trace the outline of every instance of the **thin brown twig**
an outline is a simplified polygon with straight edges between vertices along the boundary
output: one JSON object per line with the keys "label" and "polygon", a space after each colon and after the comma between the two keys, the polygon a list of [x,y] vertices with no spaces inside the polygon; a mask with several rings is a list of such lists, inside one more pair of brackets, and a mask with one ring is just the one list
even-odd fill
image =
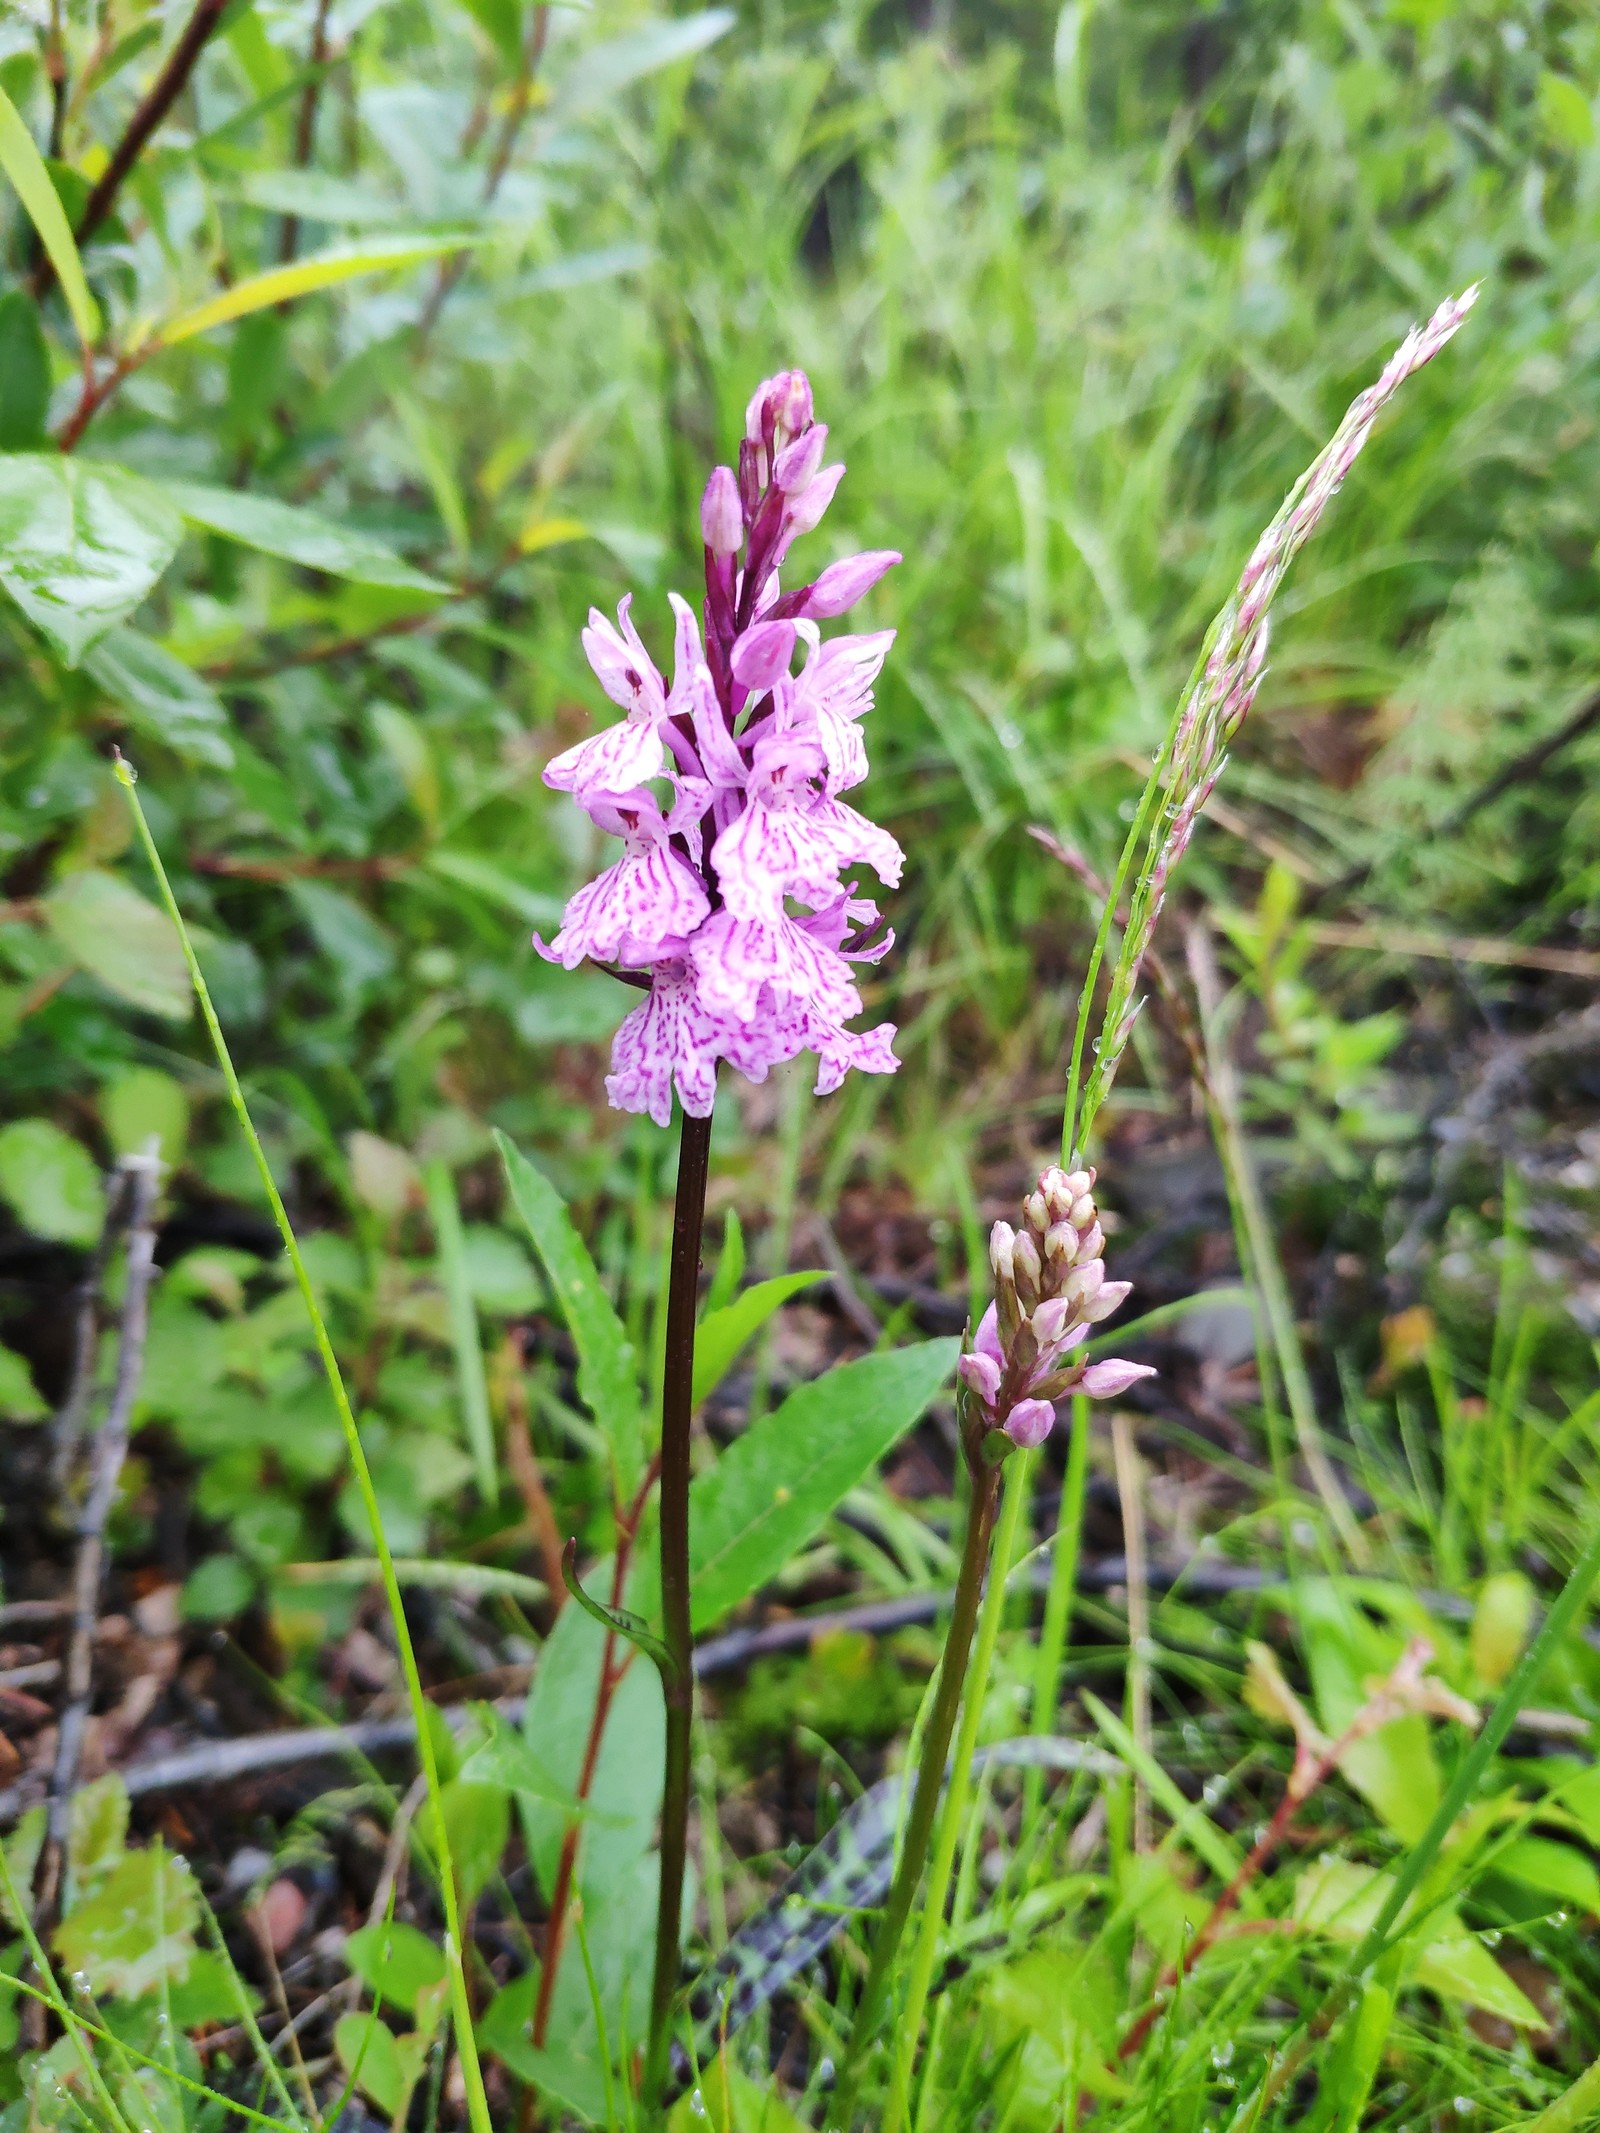
{"label": "thin brown twig", "polygon": [[[523,126],[526,121],[548,37],[550,6],[541,3],[533,8],[528,19],[519,69],[486,174],[481,200],[484,207],[492,205],[507,174]],[[440,261],[432,288],[417,322],[412,343],[412,361],[420,360],[445,303],[463,274],[471,254],[463,249]]]}
{"label": "thin brown twig", "polygon": [[[310,72],[302,94],[297,116],[293,152],[293,168],[304,169],[309,165],[314,141],[315,125],[327,54],[327,26],[331,0],[317,0],[307,64]],[[298,215],[289,214],[284,219],[280,235],[279,258],[282,265],[292,261],[297,249],[300,224]]]}
{"label": "thin brown twig", "polygon": [[90,1483],[80,1523],[73,1593],[73,1616],[66,1657],[64,1697],[49,1793],[46,1830],[36,1882],[35,1927],[40,1939],[47,1939],[60,1913],[71,1805],[86,1734],[94,1684],[93,1647],[106,1561],[105,1530],[126,1455],[132,1409],[142,1376],[150,1289],[154,1278],[155,1206],[162,1165],[154,1153],[122,1159],[130,1190],[126,1275],[116,1376],[110,1404],[95,1442]]}
{"label": "thin brown twig", "polygon": [[[575,1875],[582,1820],[575,1815],[566,1825],[551,1895],[537,1998],[531,2023],[531,2040],[537,2049],[545,2045]],[[616,1631],[606,1629],[595,1701],[575,1794],[579,1803],[586,1803],[593,1784],[605,1730],[616,1691],[635,1655],[631,1649],[618,1660]],[[660,1471],[660,1457],[653,1459],[628,1510],[619,1520],[612,1575],[611,1607],[620,1609],[626,1596],[627,1580],[640,1519]]]}
{"label": "thin brown twig", "polygon": [[563,1577],[561,1537],[531,1435],[529,1404],[523,1374],[525,1356],[522,1340],[515,1331],[508,1332],[497,1358],[497,1387],[504,1419],[506,1454],[513,1481],[521,1496],[538,1552],[553,1611],[558,1613],[567,1596]]}
{"label": "thin brown twig", "polygon": [[99,1357],[104,1280],[109,1261],[129,1210],[131,1178],[126,1165],[119,1163],[107,1181],[105,1214],[99,1239],[75,1292],[72,1371],[66,1396],[51,1423],[50,1480],[58,1495],[64,1490],[88,1417]]}
{"label": "thin brown twig", "polygon": [[[102,174],[89,195],[74,234],[80,247],[109,215],[121,189],[147,143],[184,89],[203,50],[222,19],[228,0],[199,0],[157,77],[133,113]],[[55,266],[46,256],[36,266],[29,285],[34,296],[41,299],[55,281]]]}

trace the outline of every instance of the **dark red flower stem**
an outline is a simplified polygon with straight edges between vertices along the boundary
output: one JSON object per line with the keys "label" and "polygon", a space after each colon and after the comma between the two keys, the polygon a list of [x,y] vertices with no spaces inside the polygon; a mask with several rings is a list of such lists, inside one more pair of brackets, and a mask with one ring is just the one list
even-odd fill
{"label": "dark red flower stem", "polygon": [[712,1119],[684,1116],[682,1123],[666,1314],[660,1496],[660,1549],[663,1637],[673,1665],[663,1678],[666,1713],[666,1762],[661,1823],[660,1886],[644,2095],[647,2112],[658,2112],[668,2071],[673,2013],[679,1980],[683,1896],[691,1787],[693,1696],[689,1535],[690,1444],[695,1331]]}

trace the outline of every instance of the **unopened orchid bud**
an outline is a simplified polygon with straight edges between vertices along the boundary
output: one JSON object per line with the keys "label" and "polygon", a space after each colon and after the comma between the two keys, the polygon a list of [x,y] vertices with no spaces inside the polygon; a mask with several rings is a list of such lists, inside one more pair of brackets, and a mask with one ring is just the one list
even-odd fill
{"label": "unopened orchid bud", "polygon": [[701,526],[704,544],[714,555],[725,556],[737,553],[743,541],[744,527],[737,480],[731,468],[721,465],[713,470],[703,495],[701,507]]}
{"label": "unopened orchid bud", "polygon": [[1073,1195],[1068,1193],[1063,1196],[1063,1188],[1066,1183],[1066,1173],[1056,1166],[1051,1166],[1042,1173],[1038,1181],[1037,1190],[1049,1207],[1052,1220],[1059,1220],[1069,1209]]}
{"label": "unopened orchid bud", "polygon": [[734,675],[744,686],[755,692],[764,693],[788,674],[796,640],[795,626],[790,621],[758,622],[743,633],[734,646],[731,663]]}
{"label": "unopened orchid bud", "polygon": [[1024,1203],[1024,1213],[1029,1229],[1041,1240],[1050,1227],[1050,1211],[1043,1193],[1037,1190],[1028,1196]]}
{"label": "unopened orchid bud", "polygon": [[1049,1435],[1055,1423],[1055,1410],[1050,1402],[1036,1398],[1026,1398],[1016,1403],[1002,1423],[1005,1432],[1018,1447],[1025,1449],[1037,1448]]}
{"label": "unopened orchid bud", "polygon": [[1067,1182],[1072,1198],[1077,1199],[1092,1191],[1097,1175],[1096,1170],[1092,1166],[1079,1169],[1069,1174]]}
{"label": "unopened orchid bud", "polygon": [[1025,1231],[1016,1235],[1012,1253],[1013,1275],[1019,1297],[1026,1306],[1031,1306],[1039,1297],[1042,1273],[1041,1255],[1031,1234]]}
{"label": "unopened orchid bud", "polygon": [[1126,1280],[1101,1283],[1097,1293],[1084,1305],[1082,1314],[1089,1324],[1101,1323],[1114,1314],[1131,1292],[1133,1284]]}
{"label": "unopened orchid bud", "polygon": [[1074,1268],[1063,1283],[1062,1297],[1074,1311],[1086,1312],[1086,1308],[1097,1296],[1103,1283],[1105,1270],[1103,1260],[1096,1258]]}
{"label": "unopened orchid bud", "polygon": [[1143,1378],[1156,1375],[1154,1368],[1118,1359],[1108,1359],[1087,1365],[1076,1388],[1090,1398],[1114,1398],[1125,1392],[1134,1383]]}
{"label": "unopened orchid bud", "polygon": [[1044,1249],[1047,1261],[1054,1266],[1071,1266],[1078,1249],[1077,1232],[1068,1221],[1061,1220],[1052,1224],[1045,1234]]}
{"label": "unopened orchid bud", "polygon": [[1103,1229],[1098,1221],[1094,1221],[1087,1230],[1080,1230],[1078,1238],[1078,1262],[1084,1263],[1101,1255],[1105,1241]]}
{"label": "unopened orchid bud", "polygon": [[1041,1350],[1051,1350],[1060,1341],[1073,1317],[1073,1307],[1066,1297],[1045,1298],[1035,1309],[1030,1320],[1031,1328]]}
{"label": "unopened orchid bud", "polygon": [[813,423],[777,454],[773,470],[773,484],[787,495],[800,496],[819,472],[828,434],[826,425]]}
{"label": "unopened orchid bud", "polygon": [[957,1375],[986,1407],[992,1409],[998,1392],[1002,1374],[1000,1365],[992,1356],[973,1349],[962,1355],[957,1362]]}
{"label": "unopened orchid bud", "polygon": [[806,373],[798,368],[780,374],[774,381],[773,412],[778,441],[795,437],[813,424],[814,410],[812,389]]}
{"label": "unopened orchid bud", "polygon": [[790,493],[780,550],[785,552],[790,541],[813,530],[827,511],[845,471],[844,463],[840,462],[819,469],[799,494]]}
{"label": "unopened orchid bud", "polygon": [[1079,1232],[1085,1230],[1096,1220],[1096,1207],[1093,1197],[1087,1193],[1083,1193],[1074,1200],[1068,1218]]}
{"label": "unopened orchid bud", "polygon": [[997,1221],[991,1230],[989,1253],[992,1270],[998,1280],[1014,1282],[1014,1253],[1016,1242],[1016,1233],[1008,1223]]}
{"label": "unopened orchid bud", "polygon": [[803,617],[825,619],[841,615],[858,600],[894,565],[902,559],[899,551],[867,551],[831,565],[806,589],[798,611]]}

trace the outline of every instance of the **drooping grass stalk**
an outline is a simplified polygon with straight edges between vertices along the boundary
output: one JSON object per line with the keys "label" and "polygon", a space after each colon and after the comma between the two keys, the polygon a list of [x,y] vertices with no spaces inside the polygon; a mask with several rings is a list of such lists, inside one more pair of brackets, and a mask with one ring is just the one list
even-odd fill
{"label": "drooping grass stalk", "polygon": [[668,2071],[673,2013],[679,1979],[683,1893],[693,1766],[693,1694],[689,1532],[690,1440],[696,1314],[712,1119],[685,1115],[682,1121],[667,1304],[659,1513],[663,1638],[672,1665],[663,1671],[666,1745],[660,1852],[660,1881],[644,2092],[647,2112],[658,2111]]}
{"label": "drooping grass stalk", "polygon": [[893,2056],[890,2093],[882,2133],[899,2133],[908,2115],[915,2057],[944,1926],[946,1903],[958,1844],[970,1800],[972,1767],[998,1637],[1006,1602],[1006,1585],[1031,1488],[1035,1454],[1013,1453],[1005,1470],[1003,1502],[993,1544],[988,1581],[963,1694],[959,1735],[936,1831],[916,1943],[913,1952],[906,1999]]}
{"label": "drooping grass stalk", "polygon": [[366,1455],[333,1347],[292,1225],[249,1111],[198,958],[137,794],[133,770],[119,753],[115,773],[126,792],[135,827],[165,907],[177,933],[193,987],[232,1105],[288,1256],[341,1425],[355,1483],[373,1536],[375,1553],[394,1631],[428,1793],[431,1829],[445,1920],[445,1956],[456,2042],[473,2133],[493,2133],[466,1980],[462,1924],[428,1704]]}
{"label": "drooping grass stalk", "polygon": [[985,1573],[1000,1496],[1000,1470],[983,1465],[973,1473],[964,1544],[933,1706],[925,1729],[913,1795],[893,1880],[873,1940],[868,1967],[845,2052],[833,2122],[848,2130],[864,2055],[884,2008],[893,1965],[928,1854],[982,1599]]}
{"label": "drooping grass stalk", "polygon": [[[1226,761],[1226,749],[1250,712],[1264,671],[1272,603],[1295,556],[1310,537],[1367,441],[1379,414],[1405,381],[1443,348],[1461,326],[1477,296],[1477,286],[1440,305],[1425,326],[1412,329],[1376,381],[1354,399],[1332,438],[1298,480],[1261,536],[1233,591],[1211,624],[1145,785],[1101,917],[1078,1005],[1063,1116],[1063,1165],[1086,1149],[1096,1115],[1108,1095],[1139,1011],[1138,983],[1171,878]],[[1087,1080],[1082,1074],[1096,986],[1130,878],[1134,882]],[[1144,847],[1135,878],[1134,861],[1141,839]]]}

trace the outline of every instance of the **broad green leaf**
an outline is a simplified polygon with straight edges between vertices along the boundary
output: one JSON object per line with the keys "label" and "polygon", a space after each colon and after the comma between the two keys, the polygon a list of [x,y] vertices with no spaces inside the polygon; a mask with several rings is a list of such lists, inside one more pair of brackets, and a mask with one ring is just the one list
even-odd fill
{"label": "broad green leaf", "polygon": [[536,1800],[558,1810],[562,1818],[584,1811],[571,1785],[559,1779],[523,1735],[496,1718],[486,1739],[468,1755],[462,1766],[461,1779],[476,1786],[492,1786]]}
{"label": "broad green leaf", "polygon": [[4,91],[0,87],[0,164],[16,191],[54,269],[80,340],[87,351],[94,343],[100,331],[98,311],[86,284],[76,244],[57,191],[29,130]]}
{"label": "broad green leaf", "polygon": [[156,346],[171,346],[230,321],[373,272],[397,270],[441,255],[470,249],[486,241],[492,232],[457,231],[377,237],[347,246],[335,247],[239,281],[221,294],[165,323],[155,331]]}
{"label": "broad green leaf", "polygon": [[[616,1887],[651,1847],[663,1780],[662,1692],[655,1667],[637,1657],[630,1663],[614,1696],[588,1798],[578,1884],[586,1899]],[[522,1729],[527,1748],[569,1801],[575,1798],[595,1702],[606,1633],[581,1608],[564,1607],[543,1649],[523,1714]],[[570,1812],[528,1789],[518,1787],[529,1856],[542,1889],[549,1894]],[[478,1762],[481,1749],[467,1762],[463,1773],[477,1779],[489,1774]],[[590,1575],[605,1589],[610,1566],[602,1566]]]}
{"label": "broad green leaf", "polygon": [[1531,1835],[1520,1837],[1493,1856],[1492,1867],[1495,1872],[1509,1875],[1542,1895],[1550,1896],[1585,1917],[1600,1914],[1600,1872],[1587,1856],[1570,1845]]}
{"label": "broad green leaf", "polygon": [[0,455],[0,583],[69,665],[76,665],[91,645],[138,607],[166,569],[181,534],[181,519],[158,486],[131,473],[54,454]]}
{"label": "broad green leaf", "polygon": [[193,1933],[199,1910],[193,1878],[184,1863],[158,1846],[126,1853],[89,1900],[73,1909],[56,1930],[55,1946],[68,1972],[84,1976],[91,1991],[135,1999],[164,1980],[183,1978],[195,1951]]}
{"label": "broad green leaf", "polygon": [[[31,1889],[44,1840],[46,1825],[46,1808],[42,1803],[27,1809],[12,1832],[0,1838],[10,1882],[20,1894]],[[0,1883],[0,1919],[14,1927],[19,1923],[4,1892],[4,1883]]]}
{"label": "broad green leaf", "polygon": [[692,1397],[696,1406],[709,1396],[723,1378],[745,1345],[787,1298],[828,1277],[825,1270],[805,1270],[777,1276],[747,1288],[728,1304],[706,1312],[697,1326]]}
{"label": "broad green leaf", "polygon": [[116,1867],[125,1855],[131,1805],[126,1786],[119,1775],[112,1772],[79,1788],[71,1799],[67,1851],[72,1890],[79,1899]]}
{"label": "broad green leaf", "polygon": [[0,1130],[0,1195],[9,1203],[23,1227],[33,1235],[54,1241],[84,1246],[92,1245],[100,1235],[105,1210],[99,1170],[83,1146],[48,1119],[32,1118],[14,1121]]}
{"label": "broad green leaf", "polygon": [[339,177],[309,168],[251,172],[244,175],[234,187],[218,189],[266,211],[323,223],[356,226],[393,225],[406,213],[401,203]]}
{"label": "broad green leaf", "polygon": [[438,1162],[428,1165],[425,1180],[430,1219],[434,1233],[439,1277],[449,1304],[451,1336],[465,1435],[472,1455],[479,1494],[485,1504],[493,1505],[497,1492],[494,1441],[480,1331],[465,1254],[461,1221],[454,1182],[447,1164]]}
{"label": "broad green leaf", "polygon": [[359,582],[444,593],[449,587],[409,565],[387,545],[316,513],[254,492],[186,482],[168,482],[164,491],[185,519],[255,549],[306,567]]}
{"label": "broad green leaf", "polygon": [[570,120],[594,110],[632,82],[702,51],[730,30],[736,18],[732,8],[713,8],[679,19],[657,17],[635,31],[583,51],[558,88],[555,100],[561,119]]}
{"label": "broad green leaf", "polygon": [[193,1007],[188,975],[177,934],[165,914],[118,876],[92,867],[67,876],[43,901],[43,915],[58,945],[107,989],[136,1008],[175,1021],[187,1020]]}
{"label": "broad green leaf", "polygon": [[[1544,2019],[1484,1946],[1466,1930],[1454,1910],[1443,1907],[1428,1914],[1408,1941],[1411,1980],[1445,1998],[1463,2002],[1521,2027],[1544,2028]],[[1296,1883],[1292,1915],[1296,1923],[1345,1945],[1358,1944],[1380,1913],[1394,1882],[1389,1873],[1330,1856],[1304,1872]]]}
{"label": "broad green leaf", "polygon": [[490,2003],[476,2031],[480,2048],[501,2060],[510,2070],[582,2121],[593,2126],[616,2125],[608,2099],[605,2073],[595,2056],[575,2053],[563,2038],[557,2048],[546,2050],[533,2047],[529,2037],[538,1980],[537,1969],[529,1969],[500,1989]]}
{"label": "broad green leaf", "polygon": [[723,1243],[705,1300],[701,1322],[702,1327],[709,1316],[732,1302],[738,1292],[745,1268],[745,1246],[742,1228],[736,1209],[729,1207],[725,1219]]}
{"label": "broad green leaf", "polygon": [[[1373,1623],[1355,1602],[1328,1579],[1304,1579],[1288,1599],[1301,1622],[1319,1724],[1332,1740],[1342,1735],[1368,1699],[1367,1682],[1385,1676],[1400,1656],[1404,1638]],[[1340,1759],[1341,1772],[1403,1841],[1414,1842],[1427,1826],[1440,1797],[1442,1785],[1426,1718],[1407,1714],[1353,1744]]]}
{"label": "broad green leaf", "polygon": [[522,8],[518,0],[462,0],[466,10],[490,39],[508,70],[516,72],[521,63],[522,27]]}
{"label": "broad green leaf", "polygon": [[186,1620],[216,1622],[232,1620],[250,1604],[257,1590],[257,1577],[237,1555],[220,1553],[205,1558],[189,1574],[182,1589],[181,1612]]}
{"label": "broad green leaf", "polygon": [[643,1424],[632,1347],[562,1200],[549,1180],[500,1132],[496,1136],[513,1199],[568,1322],[577,1349],[579,1392],[611,1445],[619,1495],[630,1498],[643,1470]]}
{"label": "broad green leaf", "polygon": [[41,1420],[50,1414],[49,1406],[35,1386],[29,1366],[25,1359],[10,1348],[0,1347],[0,1417],[13,1423]]}
{"label": "broad green leaf", "polygon": [[440,1947],[418,1928],[398,1920],[379,1920],[350,1934],[344,1945],[345,1960],[376,2000],[381,1999],[405,2013],[414,2014],[420,1995],[437,1987],[446,1977],[446,1964]]}
{"label": "broad green leaf", "polygon": [[1537,1614],[1537,1595],[1529,1578],[1521,1571],[1507,1571],[1487,1578],[1479,1593],[1473,1612],[1470,1634],[1470,1650],[1474,1672],[1486,1686],[1497,1689],[1508,1675],[1531,1633]]}
{"label": "broad green leaf", "polygon": [[335,2049],[348,2077],[395,2123],[400,2122],[425,2065],[429,2037],[413,2031],[397,2036],[374,2014],[350,2014],[339,2019],[334,2032]]}
{"label": "broad green leaf", "polygon": [[124,627],[111,628],[85,655],[82,668],[121,706],[134,730],[168,747],[185,760],[221,769],[232,768],[235,755],[228,736],[229,718],[222,701],[200,675],[151,637]]}
{"label": "broad green leaf", "polygon": [[505,1787],[456,1777],[444,1784],[441,1797],[449,1842],[448,1846],[463,1904],[470,1907],[497,1871],[509,1837],[510,1797]]}
{"label": "broad green leaf", "polygon": [[0,296],[0,452],[32,451],[44,442],[51,387],[50,362],[38,305],[22,289],[13,289]]}
{"label": "broad green leaf", "polygon": [[852,1488],[920,1417],[950,1376],[961,1345],[952,1337],[858,1359],[794,1390],[776,1411],[756,1422],[724,1452],[715,1467],[698,1477],[691,1488],[692,1619],[695,1631],[704,1631],[774,1575],[818,1530]]}
{"label": "broad green leaf", "polygon": [[669,2116],[667,2133],[807,2133],[804,2123],[772,2088],[765,2088],[729,2064],[725,2055],[713,2058],[701,2069],[694,2093],[680,2099]]}
{"label": "broad green leaf", "polygon": [[523,1246],[502,1230],[483,1223],[467,1224],[463,1237],[463,1250],[468,1284],[479,1311],[491,1316],[506,1317],[524,1316],[538,1309],[544,1299],[544,1289]]}
{"label": "broad green leaf", "polygon": [[181,1161],[187,1136],[188,1100],[182,1085],[172,1076],[152,1067],[128,1066],[115,1073],[101,1090],[100,1113],[113,1150],[117,1155],[142,1153],[152,1138],[158,1142],[161,1159],[170,1167]]}

